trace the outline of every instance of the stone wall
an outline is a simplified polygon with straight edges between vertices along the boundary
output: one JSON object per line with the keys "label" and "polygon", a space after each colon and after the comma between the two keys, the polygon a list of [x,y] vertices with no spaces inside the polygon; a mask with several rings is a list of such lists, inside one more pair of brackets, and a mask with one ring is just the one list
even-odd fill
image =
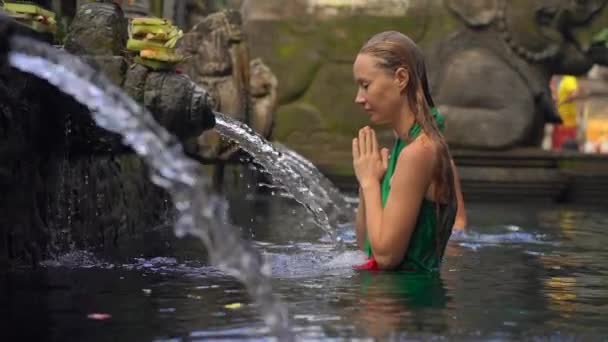
{"label": "stone wall", "polygon": [[38,261],[76,249],[113,250],[164,223],[172,214],[171,204],[167,195],[149,181],[146,167],[138,157],[126,151],[100,154],[93,149],[87,149],[80,129],[74,128],[93,124],[86,110],[45,82],[12,69],[5,69],[0,75],[0,209],[0,268],[16,264],[36,265]]}

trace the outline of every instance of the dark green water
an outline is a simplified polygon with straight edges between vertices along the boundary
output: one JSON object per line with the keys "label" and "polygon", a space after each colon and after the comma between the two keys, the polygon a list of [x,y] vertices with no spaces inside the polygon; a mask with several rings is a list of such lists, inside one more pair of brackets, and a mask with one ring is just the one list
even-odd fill
{"label": "dark green water", "polygon": [[[288,306],[294,333],[301,340],[334,339],[457,340],[606,340],[608,333],[608,261],[607,236],[608,214],[599,209],[528,205],[467,203],[472,229],[464,235],[455,235],[449,244],[441,274],[435,277],[393,273],[373,273],[354,271],[351,266],[362,261],[362,255],[354,250],[352,227],[340,227],[340,234],[349,244],[349,251],[334,252],[318,228],[314,227],[301,207],[288,200],[260,196],[235,199],[232,205],[233,219],[267,256],[272,267],[274,289]],[[83,252],[76,252],[52,262],[38,272],[3,274],[0,283],[0,341],[147,341],[268,340],[267,331],[244,289],[237,281],[207,266],[197,244],[177,241],[172,249],[180,252],[153,254],[160,249],[152,247],[137,259],[105,260]],[[180,243],[191,248],[187,253],[179,248]]]}

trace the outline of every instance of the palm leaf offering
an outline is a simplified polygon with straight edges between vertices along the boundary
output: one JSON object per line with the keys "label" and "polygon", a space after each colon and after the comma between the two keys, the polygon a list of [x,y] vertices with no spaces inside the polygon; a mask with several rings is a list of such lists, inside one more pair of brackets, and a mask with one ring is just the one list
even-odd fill
{"label": "palm leaf offering", "polygon": [[165,69],[170,69],[174,65],[182,61],[183,57],[175,52],[175,47],[178,40],[183,36],[183,32],[166,19],[151,17],[143,17],[141,18],[134,18],[130,21],[129,28],[129,38],[127,42],[127,49],[138,53],[135,59],[136,62],[156,70]]}
{"label": "palm leaf offering", "polygon": [[0,4],[0,8],[6,15],[38,32],[42,32],[56,34],[57,28],[55,13],[32,2],[28,1],[2,1]]}

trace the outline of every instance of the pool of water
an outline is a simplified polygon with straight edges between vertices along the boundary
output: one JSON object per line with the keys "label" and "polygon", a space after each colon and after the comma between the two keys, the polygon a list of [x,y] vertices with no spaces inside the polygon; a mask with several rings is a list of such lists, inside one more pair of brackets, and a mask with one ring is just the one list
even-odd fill
{"label": "pool of water", "polygon": [[[605,230],[608,225],[608,214],[599,209],[533,205],[468,203],[471,228],[467,233],[454,235],[450,241],[440,276],[431,276],[355,271],[351,267],[363,260],[363,255],[355,250],[352,226],[340,227],[340,236],[347,242],[345,251],[336,251],[319,228],[315,227],[301,207],[289,200],[277,196],[235,196],[231,203],[233,219],[266,256],[272,266],[274,290],[288,307],[293,333],[300,339],[381,339],[532,340],[595,340],[608,338],[608,241]],[[0,340],[107,341],[185,341],[228,339],[259,340],[272,339],[241,283],[206,265],[204,254],[197,244],[181,251],[177,246],[162,253],[156,246],[137,258],[105,259],[83,251],[77,251],[47,263],[37,272],[16,272],[0,276]]]}

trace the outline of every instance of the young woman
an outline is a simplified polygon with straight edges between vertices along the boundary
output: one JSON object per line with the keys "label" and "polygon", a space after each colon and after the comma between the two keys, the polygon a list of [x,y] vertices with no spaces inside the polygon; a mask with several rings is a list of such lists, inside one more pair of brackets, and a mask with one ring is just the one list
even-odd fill
{"label": "young woman", "polygon": [[369,115],[372,124],[392,127],[397,139],[391,152],[386,149],[379,149],[375,131],[369,127],[362,128],[352,143],[353,165],[360,188],[360,201],[356,222],[357,239],[360,247],[366,250],[370,258],[368,263],[359,267],[370,269],[396,269],[418,271],[437,271],[446,246],[455,224],[464,227],[466,219],[459,183],[447,145],[442,134],[443,119],[435,108],[429,90],[423,54],[413,41],[399,32],[389,31],[377,34],[362,47],[353,65],[353,71],[358,90],[355,102],[361,105]]}

